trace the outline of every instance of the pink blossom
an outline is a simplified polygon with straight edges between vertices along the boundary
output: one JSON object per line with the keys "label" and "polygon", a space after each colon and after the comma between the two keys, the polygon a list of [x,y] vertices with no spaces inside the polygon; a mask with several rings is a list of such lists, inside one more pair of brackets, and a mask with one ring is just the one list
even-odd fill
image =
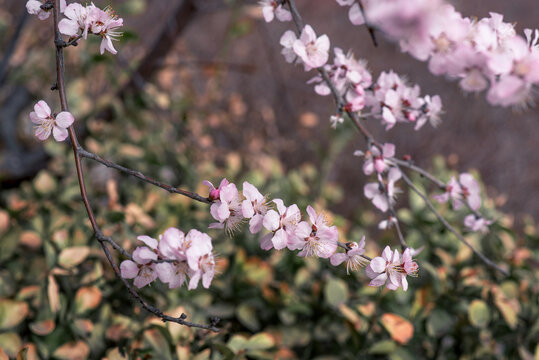
{"label": "pink blossom", "polygon": [[206,234],[193,229],[186,235],[186,242],[192,245],[188,247],[185,253],[189,267],[189,271],[190,281],[188,287],[189,290],[196,288],[201,278],[202,279],[202,283],[205,288],[209,287],[215,274],[215,259],[212,250],[211,238]]}
{"label": "pink blossom", "polygon": [[66,9],[64,15],[68,18],[60,20],[58,25],[59,31],[63,34],[71,37],[75,37],[79,35],[79,31],[82,31],[82,35],[84,39],[86,39],[90,24],[88,17],[89,13],[88,8],[83,6],[78,3],[73,3],[68,5]]}
{"label": "pink blossom", "polygon": [[382,147],[382,153],[376,145],[371,146],[371,149],[364,154],[363,152],[359,151],[354,152],[354,155],[358,156],[365,155],[365,161],[363,167],[363,171],[366,175],[370,175],[375,171],[380,174],[386,170],[389,165],[393,163],[389,160],[387,160],[395,155],[395,145],[390,143],[385,143]]}
{"label": "pink blossom", "polygon": [[289,242],[289,250],[301,250],[298,254],[298,256],[317,256],[323,258],[328,258],[336,252],[339,233],[336,226],[329,226],[326,220],[322,214],[317,215],[314,209],[310,206],[307,207],[307,212],[309,216],[310,224],[304,220],[298,224],[295,230],[295,237],[292,242]]}
{"label": "pink blossom", "polygon": [[263,219],[263,227],[272,232],[263,237],[261,241],[261,249],[268,250],[274,247],[275,249],[279,250],[283,249],[296,240],[295,230],[297,225],[301,219],[301,214],[299,209],[296,204],[286,207],[281,199],[274,199],[273,201],[277,207],[277,211],[272,209],[267,212]]}
{"label": "pink blossom", "polygon": [[297,58],[296,54],[294,51],[293,46],[297,39],[296,35],[293,31],[289,30],[287,30],[282,36],[280,39],[280,43],[283,47],[282,51],[281,52],[284,57],[285,57],[286,62],[290,63],[294,62]]}
{"label": "pink blossom", "polygon": [[376,257],[371,260],[369,265],[365,269],[367,275],[371,280],[368,286],[373,286],[377,287],[385,285],[388,288],[395,291],[402,283],[401,279],[402,275],[394,268],[400,264],[400,256],[397,250],[391,251],[390,247],[386,246],[381,257]]}
{"label": "pink blossom", "polygon": [[211,201],[219,200],[220,198],[220,190],[225,186],[229,184],[229,181],[225,178],[223,178],[218,188],[215,188],[213,184],[207,180],[203,180],[203,184],[209,187],[209,194],[208,199]]}
{"label": "pink blossom", "polygon": [[262,0],[258,2],[262,8],[262,13],[264,18],[267,23],[271,22],[276,16],[278,20],[283,22],[292,20],[292,15],[288,10],[283,7],[283,5],[274,0]]}
{"label": "pink blossom", "polygon": [[468,173],[464,173],[459,175],[459,181],[463,198],[468,204],[472,210],[478,210],[481,204],[480,189],[478,182],[474,179],[472,175]]}
{"label": "pink blossom", "polygon": [[110,8],[105,11],[93,6],[89,7],[88,21],[90,22],[90,31],[93,33],[102,37],[102,41],[100,47],[100,52],[102,55],[106,49],[113,54],[117,53],[113,45],[112,40],[116,40],[121,36],[121,32],[117,29],[123,25],[123,18],[118,18]]}
{"label": "pink blossom", "polygon": [[74,118],[71,113],[65,111],[61,112],[55,117],[52,115],[51,110],[47,103],[43,100],[40,100],[34,107],[34,111],[29,115],[32,122],[36,125],[35,130],[35,135],[41,140],[45,140],[50,136],[51,132],[56,141],[64,141],[68,136],[67,128],[74,122]]}
{"label": "pink blossom", "polygon": [[412,258],[412,250],[407,248],[401,256],[396,249],[392,252],[388,245],[384,250],[381,257],[375,257],[366,268],[366,273],[368,277],[372,279],[369,285],[378,287],[385,284],[388,289],[395,290],[401,286],[405,292],[408,287],[406,276],[411,276],[416,277],[418,273],[418,265]]}
{"label": "pink blossom", "polygon": [[174,262],[163,262],[155,264],[155,270],[158,276],[160,281],[169,285],[169,289],[177,288],[184,284],[186,280],[189,269],[188,265],[186,261],[178,261]]}
{"label": "pink blossom", "polygon": [[453,175],[445,188],[445,192],[440,195],[435,195],[434,197],[438,202],[443,203],[448,202],[446,201],[451,200],[453,204],[453,206],[457,211],[462,205],[461,199],[462,197],[462,190],[459,183]]}
{"label": "pink blossom", "polygon": [[305,71],[320,67],[326,64],[329,56],[328,52],[330,44],[329,38],[325,34],[317,38],[316,34],[310,25],[306,25],[303,29],[299,38],[293,44],[293,49],[295,53],[304,63]]}
{"label": "pink blossom", "polygon": [[141,288],[156,280],[158,276],[156,265],[154,261],[158,259],[157,248],[158,243],[156,239],[144,235],[136,238],[144,243],[148,246],[137,247],[133,253],[132,258],[134,260],[125,260],[120,264],[121,275],[123,278],[132,279],[134,278],[134,285]]}
{"label": "pink blossom", "polygon": [[[219,200],[214,201],[210,208],[210,214],[219,222],[210,224],[210,228],[224,228],[230,232],[234,231],[243,220],[241,201],[240,195],[235,184],[229,183],[219,188]],[[221,185],[223,185],[222,181]]]}
{"label": "pink blossom", "polygon": [[344,122],[344,118],[341,116],[337,114],[338,115],[332,115],[330,118],[330,123],[332,128],[335,130],[338,124],[342,124]]}
{"label": "pink blossom", "polygon": [[394,203],[396,194],[400,190],[395,187],[395,182],[401,178],[402,174],[398,168],[392,167],[389,171],[387,175],[387,182],[382,186],[379,182],[373,183],[369,183],[364,186],[364,195],[373,202],[374,205],[383,212],[387,212],[389,205]]}
{"label": "pink blossom", "polygon": [[355,242],[350,242],[346,244],[350,250],[348,250],[344,253],[335,253],[330,257],[330,261],[333,266],[337,266],[346,261],[347,274],[349,274],[350,268],[353,272],[357,270],[361,267],[365,267],[368,262],[366,259],[361,256],[365,253],[365,236],[363,236],[359,244]]}
{"label": "pink blossom", "polygon": [[483,234],[486,234],[489,230],[488,226],[489,227],[492,223],[493,222],[482,217],[479,217],[473,214],[468,214],[464,219],[464,224],[467,228],[470,231],[475,232],[479,232]]}
{"label": "pink blossom", "polygon": [[[52,9],[48,10],[44,10],[40,8],[45,2],[41,0],[28,0],[26,4],[26,8],[28,13],[32,15],[37,15],[40,20],[44,20],[48,18],[50,16],[51,12]],[[66,7],[66,0],[61,0],[60,3],[60,12],[63,13]]]}
{"label": "pink blossom", "polygon": [[242,213],[244,218],[250,219],[249,224],[249,229],[252,234],[258,233],[262,228],[264,215],[266,214],[269,208],[266,197],[261,194],[256,187],[251,184],[247,182],[243,182],[243,194],[246,199],[242,203]]}

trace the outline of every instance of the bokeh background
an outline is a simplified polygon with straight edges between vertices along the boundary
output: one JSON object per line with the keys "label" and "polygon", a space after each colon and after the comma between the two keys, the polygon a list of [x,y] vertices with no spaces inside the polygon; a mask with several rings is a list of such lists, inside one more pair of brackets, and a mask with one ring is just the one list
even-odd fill
{"label": "bokeh background", "polygon": [[[157,284],[142,292],[153,302],[171,313],[183,312],[203,323],[211,316],[221,317],[221,335],[161,323],[143,313],[127,294],[94,242],[79,195],[71,154],[67,145],[35,140],[28,115],[37,99],[58,107],[57,93],[48,90],[55,80],[51,22],[25,15],[24,0],[0,0],[0,347],[12,358],[24,347],[31,358],[121,358],[124,353],[136,358],[233,358],[352,359],[365,357],[422,358],[538,358],[538,233],[534,224],[539,214],[536,192],[539,188],[538,107],[517,111],[487,105],[483,94],[464,96],[456,83],[431,75],[424,64],[409,57],[378,34],[379,46],[375,49],[364,27],[351,27],[344,8],[329,0],[298,1],[299,10],[318,33],[327,33],[333,44],[366,59],[374,76],[391,68],[419,84],[424,94],[440,94],[444,103],[443,122],[435,129],[426,126],[418,132],[401,125],[386,133],[374,120],[368,124],[379,140],[395,142],[398,155],[410,154],[418,165],[428,168],[445,180],[457,172],[471,171],[481,179],[488,198],[482,210],[499,220],[488,235],[467,234],[467,238],[512,272],[506,279],[484,267],[435,221],[417,198],[402,193],[397,204],[409,244],[426,248],[418,257],[422,271],[407,293],[368,288],[364,272],[347,276],[343,268],[334,269],[325,261],[296,258],[293,254],[260,251],[257,238],[242,231],[231,237],[216,231],[210,232],[220,257],[220,272],[210,290],[170,291]],[[201,180],[250,181],[274,197],[325,210],[347,240],[357,241],[366,233],[369,255],[374,256],[387,244],[396,245],[395,233],[376,229],[382,217],[361,195],[366,178],[353,151],[365,145],[347,124],[335,131],[328,126],[335,107],[331,99],[317,96],[306,82],[312,75],[283,61],[278,40],[290,24],[263,22],[255,1],[179,0],[95,1],[97,6],[111,5],[125,21],[124,37],[116,44],[118,55],[98,55],[98,39],[91,39],[65,51],[69,106],[77,119],[77,131],[85,148],[168,183],[206,193]],[[92,202],[104,231],[131,250],[139,233],[155,236],[170,226],[204,230],[210,221],[207,207],[160,191],[91,162],[85,164]],[[452,2],[464,15],[482,17],[493,11],[503,14],[518,30],[537,27],[537,5],[532,1],[461,1]],[[463,216],[442,205],[439,209],[458,227]],[[428,191],[430,185],[417,179]]]}

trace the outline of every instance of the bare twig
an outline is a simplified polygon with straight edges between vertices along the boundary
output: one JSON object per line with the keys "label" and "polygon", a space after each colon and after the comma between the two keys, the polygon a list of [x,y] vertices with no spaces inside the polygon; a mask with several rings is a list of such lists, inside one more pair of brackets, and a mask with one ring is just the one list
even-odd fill
{"label": "bare twig", "polygon": [[378,45],[378,43],[375,34],[375,30],[369,23],[366,17],[366,13],[365,12],[364,7],[361,0],[358,0],[357,2],[359,6],[364,19],[365,25],[367,29],[372,40],[374,46],[377,47]]}
{"label": "bare twig", "polygon": [[[98,225],[87,195],[83,171],[81,161],[82,156],[92,158],[87,155],[93,155],[102,161],[93,159],[107,165],[128,173],[133,172],[133,176],[137,177],[145,181],[152,183],[150,180],[154,181],[156,186],[163,185],[154,180],[150,179],[139,173],[112,163],[100,158],[93,154],[84,151],[79,144],[73,125],[68,128],[68,130],[74,156],[79,185],[83,202],[86,208],[88,216],[97,240],[100,242],[104,252],[116,275],[124,284],[131,295],[141,304],[144,309],[158,317],[163,321],[173,322],[191,327],[195,327],[216,332],[221,331],[216,326],[214,321],[209,325],[198,324],[186,321],[186,315],[184,314],[176,318],[165,314],[160,310],[147,303],[137,292],[127,280],[123,278],[117,265],[114,261],[106,243],[108,243],[125,256],[130,258],[129,254],[118,245],[111,239],[103,235]],[[66,43],[63,40],[58,30],[60,0],[54,0],[53,23],[55,36],[54,41],[56,48],[56,69],[57,79],[56,83],[59,94],[62,111],[69,111],[65,89],[64,72],[63,49]]]}
{"label": "bare twig", "polygon": [[507,271],[496,264],[489,259],[476,249],[445,219],[435,208],[426,195],[421,192],[413,183],[407,175],[403,173],[402,177],[412,191],[413,191],[423,200],[430,210],[443,225],[452,233],[463,243],[486,264],[491,267],[497,270],[507,276],[510,274]]}
{"label": "bare twig", "polygon": [[81,157],[84,157],[93,160],[102,164],[108,167],[112,168],[130,175],[143,181],[149,183],[153,185],[161,188],[171,193],[181,194],[194,200],[208,204],[212,203],[209,199],[202,196],[198,194],[189,191],[183,190],[177,188],[160,182],[156,180],[145,175],[139,171],[130,169],[105,159],[78,146],[77,151]]}

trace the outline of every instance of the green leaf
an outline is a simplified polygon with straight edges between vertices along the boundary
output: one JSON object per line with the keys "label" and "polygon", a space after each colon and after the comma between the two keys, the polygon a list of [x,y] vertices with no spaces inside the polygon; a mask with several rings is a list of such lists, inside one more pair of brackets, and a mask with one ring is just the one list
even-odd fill
{"label": "green leaf", "polygon": [[246,350],[265,350],[274,346],[275,344],[273,337],[269,334],[265,333],[260,333],[251,337],[248,341],[245,347]]}
{"label": "green leaf", "polygon": [[372,346],[370,347],[368,351],[370,354],[374,354],[385,355],[390,354],[396,350],[397,349],[397,345],[394,341],[390,340],[384,340],[376,343]]}
{"label": "green leaf", "polygon": [[341,304],[345,303],[348,299],[349,295],[348,288],[346,284],[343,280],[331,278],[326,284],[324,288],[324,294],[326,302],[333,307],[337,307]]}
{"label": "green leaf", "polygon": [[241,335],[234,335],[229,341],[227,345],[236,355],[239,351],[246,349],[245,348],[248,341],[246,337]]}
{"label": "green leaf", "polygon": [[447,333],[453,326],[454,320],[448,313],[444,311],[439,309],[435,309],[429,316],[427,322],[427,330],[428,334],[432,336],[439,337]]}
{"label": "green leaf", "polygon": [[252,331],[256,331],[260,329],[260,323],[258,319],[256,309],[252,306],[245,304],[241,304],[236,311],[236,315],[241,323]]}
{"label": "green leaf", "polygon": [[468,316],[470,321],[475,327],[484,328],[487,326],[490,320],[490,316],[489,309],[487,305],[484,301],[480,300],[474,300],[470,305],[468,311]]}
{"label": "green leaf", "polygon": [[27,303],[23,302],[6,299],[0,299],[0,330],[5,330],[16,326],[22,322],[28,314],[29,309]]}

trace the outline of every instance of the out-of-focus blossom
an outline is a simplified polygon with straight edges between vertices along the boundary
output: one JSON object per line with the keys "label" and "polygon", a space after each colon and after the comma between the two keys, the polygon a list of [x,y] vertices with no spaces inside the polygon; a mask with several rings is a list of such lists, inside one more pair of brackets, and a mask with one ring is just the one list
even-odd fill
{"label": "out-of-focus blossom", "polygon": [[373,202],[374,205],[383,212],[387,212],[389,205],[394,203],[396,194],[399,190],[399,189],[395,187],[395,182],[401,178],[402,174],[398,168],[392,167],[389,171],[387,175],[387,182],[382,185],[380,182],[373,183],[369,183],[364,186],[364,195]]}
{"label": "out-of-focus blossom", "polygon": [[476,214],[468,214],[464,219],[464,224],[469,231],[475,232],[479,232],[483,234],[485,234],[489,231],[489,227],[492,223],[492,221],[475,215]]}
{"label": "out-of-focus blossom", "polygon": [[373,145],[370,150],[365,153],[358,151],[354,152],[354,156],[365,156],[365,161],[363,167],[363,171],[366,175],[370,175],[375,171],[380,174],[386,170],[388,166],[392,165],[392,162],[388,158],[394,157],[395,153],[395,145],[390,143],[385,143],[382,147],[382,153],[377,146]]}
{"label": "out-of-focus blossom", "polygon": [[285,9],[283,5],[274,0],[260,0],[259,3],[262,9],[262,13],[264,18],[267,23],[271,22],[276,17],[278,20],[283,22],[292,20],[292,16],[289,10]]}

